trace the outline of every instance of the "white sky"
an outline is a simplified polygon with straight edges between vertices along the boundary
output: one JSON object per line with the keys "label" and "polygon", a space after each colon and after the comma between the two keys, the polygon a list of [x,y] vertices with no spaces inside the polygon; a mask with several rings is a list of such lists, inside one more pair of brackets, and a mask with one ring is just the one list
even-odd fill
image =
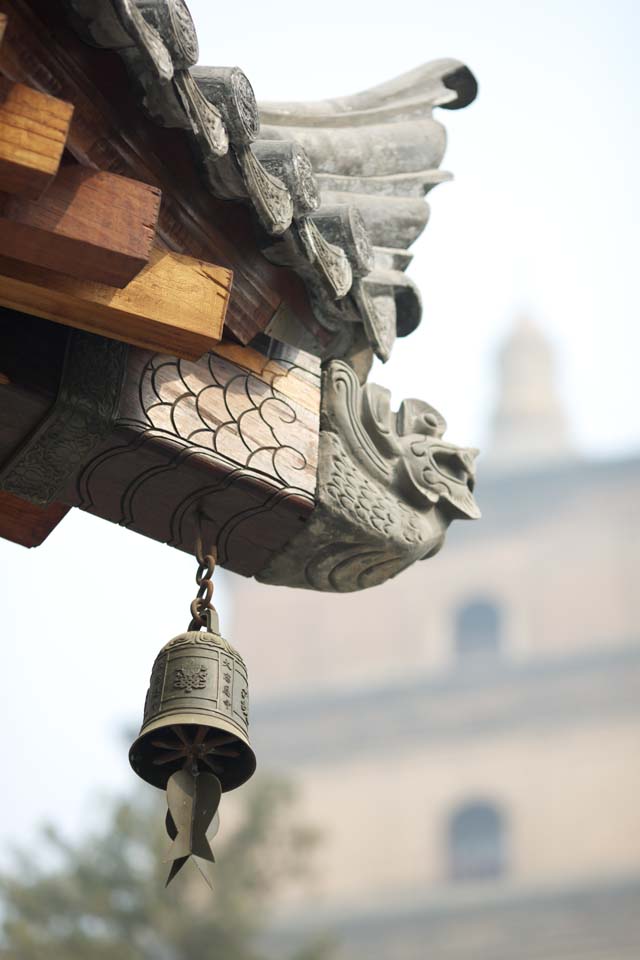
{"label": "white sky", "polygon": [[[637,376],[639,345],[636,223],[639,217],[638,44],[640,4],[631,0],[545,0],[526,5],[508,0],[460,0],[449,4],[412,0],[401,4],[364,2],[247,2],[223,8],[212,0],[190,0],[201,43],[200,63],[242,66],[260,99],[316,98],[355,92],[435,57],[458,57],[471,67],[480,82],[479,99],[467,110],[440,112],[451,137],[443,166],[457,178],[431,193],[432,219],[417,245],[411,271],[424,295],[424,320],[417,334],[397,344],[391,363],[374,375],[393,388],[396,400],[413,395],[432,401],[448,419],[451,440],[481,444],[492,393],[492,354],[517,311],[526,310],[548,331],[559,351],[562,392],[580,448],[596,457],[624,453],[640,448]],[[139,722],[151,663],[160,645],[186,626],[194,569],[189,557],[74,510],[41,548],[31,552],[0,540],[0,595],[4,630],[0,734],[6,747],[0,807],[0,844],[29,838],[36,822],[48,816],[68,829],[91,814],[94,791],[126,788],[135,779],[117,735],[121,727]],[[224,607],[224,577],[217,577],[223,630],[232,637]]]}

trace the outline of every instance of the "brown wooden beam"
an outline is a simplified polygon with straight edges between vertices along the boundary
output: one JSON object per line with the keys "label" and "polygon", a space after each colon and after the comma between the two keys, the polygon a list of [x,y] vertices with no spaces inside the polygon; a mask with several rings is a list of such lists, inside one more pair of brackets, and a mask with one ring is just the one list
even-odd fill
{"label": "brown wooden beam", "polygon": [[70,508],[67,504],[53,503],[45,507],[41,507],[8,493],[0,490],[0,537],[25,547],[38,547],[69,512]]}
{"label": "brown wooden beam", "polygon": [[159,127],[143,110],[138,100],[131,95],[131,79],[116,52],[97,49],[81,41],[52,0],[0,0],[0,10],[10,14],[10,21],[0,55],[0,72],[16,82],[26,83],[74,103],[75,110],[67,148],[80,162],[159,186],[163,195],[158,234],[170,249],[234,269],[234,289],[224,328],[246,344],[269,325],[279,307],[284,306],[307,324],[315,323],[303,282],[292,270],[273,265],[264,257],[256,242],[255,217],[240,204],[213,198],[204,177],[195,174],[193,151],[183,130]]}
{"label": "brown wooden beam", "polygon": [[0,190],[33,198],[39,197],[47,187],[57,172],[68,135],[73,109],[71,104],[18,83],[13,83],[0,76]]}
{"label": "brown wooden beam", "polygon": [[4,35],[8,20],[6,14],[0,13],[0,44],[3,42]]}
{"label": "brown wooden beam", "polygon": [[123,289],[81,280],[5,257],[0,257],[0,305],[104,336],[182,358],[197,359],[221,339],[232,282],[232,271],[194,258],[154,249],[149,264]]}
{"label": "brown wooden beam", "polygon": [[73,164],[63,165],[58,174],[43,196],[37,200],[8,195],[0,196],[0,250],[10,252],[12,257],[84,280],[89,280],[122,288],[136,276],[149,260],[155,234],[161,195],[158,188],[131,179]]}

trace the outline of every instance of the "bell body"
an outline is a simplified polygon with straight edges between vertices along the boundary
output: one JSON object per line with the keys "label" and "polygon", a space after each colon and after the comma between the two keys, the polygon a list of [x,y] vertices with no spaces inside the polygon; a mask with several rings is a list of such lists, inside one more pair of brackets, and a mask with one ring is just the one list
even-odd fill
{"label": "bell body", "polygon": [[[132,745],[129,756],[134,771],[144,780],[162,789],[166,788],[169,777],[184,765],[184,759],[165,760],[164,745],[171,749],[180,739],[209,741],[218,734],[223,746],[209,757],[217,766],[216,772],[223,791],[231,790],[248,780],[255,770],[256,760],[248,739],[248,683],[246,666],[237,651],[218,633],[192,630],[174,637],[158,654],[153,667],[145,704],[143,723],[139,735]],[[198,766],[202,773],[209,770],[206,759],[198,759]]]}

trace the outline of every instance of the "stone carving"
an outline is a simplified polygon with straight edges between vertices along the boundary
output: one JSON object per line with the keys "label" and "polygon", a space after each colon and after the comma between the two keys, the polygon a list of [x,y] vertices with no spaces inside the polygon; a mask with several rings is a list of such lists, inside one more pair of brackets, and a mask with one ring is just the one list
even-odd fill
{"label": "stone carving", "polygon": [[359,308],[367,338],[376,356],[384,362],[388,360],[396,337],[397,329],[397,313],[395,307],[395,300],[392,295],[385,299],[381,296],[372,296],[374,288],[366,281],[358,280],[354,285],[352,295]]}
{"label": "stone carving", "polygon": [[308,259],[311,264],[317,265],[333,296],[338,299],[344,297],[350,289],[353,277],[351,266],[343,249],[327,240],[312,219],[306,217],[298,223],[299,233]]}
{"label": "stone carving", "polygon": [[325,240],[339,247],[344,250],[350,263],[353,276],[358,277],[366,276],[374,267],[374,258],[372,246],[361,214],[357,207],[350,204],[342,203],[335,206],[328,206],[324,204],[321,209],[310,217],[314,224]]}
{"label": "stone carving", "polygon": [[110,429],[116,416],[125,371],[128,348],[126,344],[81,331],[70,330],[63,371],[57,398],[49,413],[0,471],[0,488],[37,504],[45,505],[53,501],[64,484],[93,453]]}
{"label": "stone carving", "polygon": [[259,112],[252,86],[243,71],[236,67],[231,68],[219,67],[196,67],[190,72],[200,91],[207,100],[218,107],[223,116],[229,132],[235,143],[249,144],[257,138],[260,129]]}
{"label": "stone carving", "polygon": [[172,55],[174,69],[186,69],[195,64],[198,58],[198,39],[192,19],[184,0],[134,0],[145,19],[157,30]]}
{"label": "stone carving", "polygon": [[326,365],[323,375],[320,447],[316,509],[300,534],[256,576],[261,582],[339,592],[358,590],[380,584],[419,559],[433,556],[442,546],[449,523],[456,518],[477,518],[480,514],[473,495],[475,450],[461,448],[442,440],[446,425],[441,415],[427,403],[417,400],[405,400],[397,413],[391,412],[389,391],[372,383],[361,387],[351,366],[335,359]]}
{"label": "stone carving", "polygon": [[[145,86],[154,83],[166,84],[172,77],[174,73],[173,59],[158,31],[147,22],[133,0],[111,0],[121,24],[135,42],[124,47],[121,52],[130,65],[135,76]],[[94,1],[87,7],[86,3],[82,5],[85,16],[89,16],[89,10],[94,9],[98,15],[104,15],[101,2]]]}
{"label": "stone carving", "polygon": [[188,71],[181,71],[174,76],[174,87],[197,140],[199,150],[203,159],[208,159],[226,156],[229,146],[229,138],[220,111],[203,96]]}
{"label": "stone carving", "polygon": [[[442,60],[429,63],[361,94],[325,101],[306,103],[261,103],[262,137],[300,142],[309,156],[320,191],[320,207],[314,218],[328,242],[345,246],[355,276],[363,276],[374,268],[384,269],[413,243],[428,221],[429,209],[423,198],[431,188],[451,176],[439,170],[447,140],[444,128],[433,116],[435,106],[454,110],[473,101],[477,87],[471,72],[456,60]],[[388,358],[395,336],[410,333],[419,322],[420,302],[416,297],[407,297],[407,286],[399,275],[411,261],[408,255],[392,265],[396,273],[366,289],[354,290],[356,307],[364,310],[361,319],[376,354],[383,359]],[[349,205],[358,209],[362,219],[356,246],[363,250],[362,237],[375,251],[375,261],[359,267],[357,255],[345,237],[338,239],[335,227],[322,218],[325,212]]]}
{"label": "stone carving", "polygon": [[319,194],[310,161],[302,147],[293,141],[277,141],[259,140],[253,146],[253,153],[269,172],[285,183],[292,195],[294,206],[294,213],[296,217],[304,216],[316,210],[319,204]]}
{"label": "stone carving", "polygon": [[268,232],[274,234],[281,234],[290,226],[293,215],[293,202],[289,192],[281,180],[271,175],[253,154],[251,146],[239,146],[236,152],[237,159],[243,174],[248,194],[252,201],[260,218]]}

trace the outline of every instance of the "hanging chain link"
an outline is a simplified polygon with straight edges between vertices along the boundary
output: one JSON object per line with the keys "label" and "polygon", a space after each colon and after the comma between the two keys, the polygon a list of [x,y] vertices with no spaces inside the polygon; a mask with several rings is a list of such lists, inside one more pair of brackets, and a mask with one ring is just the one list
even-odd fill
{"label": "hanging chain link", "polygon": [[192,618],[188,630],[198,630],[209,625],[211,616],[208,611],[215,612],[211,602],[214,587],[211,578],[214,572],[218,553],[214,547],[210,553],[203,555],[201,536],[197,538],[196,557],[198,561],[198,567],[195,579],[198,586],[197,595],[191,603],[190,608]]}

